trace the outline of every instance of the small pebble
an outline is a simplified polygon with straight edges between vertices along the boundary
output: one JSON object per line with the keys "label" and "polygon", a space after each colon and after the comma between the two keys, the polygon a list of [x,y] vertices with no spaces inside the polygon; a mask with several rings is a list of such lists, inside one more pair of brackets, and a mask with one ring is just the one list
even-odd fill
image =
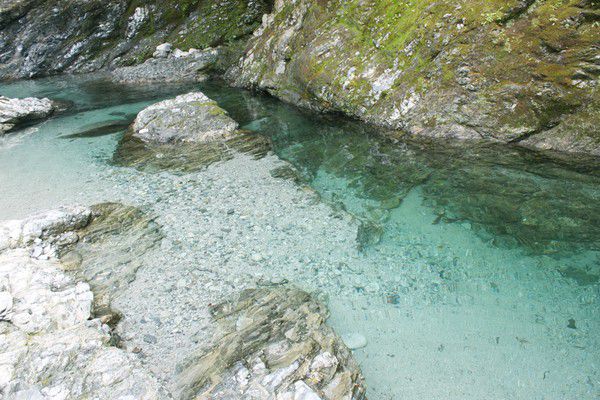
{"label": "small pebble", "polygon": [[364,335],[356,332],[346,334],[342,335],[342,340],[350,350],[353,350],[365,347],[367,344],[367,340]]}
{"label": "small pebble", "polygon": [[146,343],[153,344],[157,343],[157,340],[155,336],[151,335],[145,335],[144,334],[143,339]]}

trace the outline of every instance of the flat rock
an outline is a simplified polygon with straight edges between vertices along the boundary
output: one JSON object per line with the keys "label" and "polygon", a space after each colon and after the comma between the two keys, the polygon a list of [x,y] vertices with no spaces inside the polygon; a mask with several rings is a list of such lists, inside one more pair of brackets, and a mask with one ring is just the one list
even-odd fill
{"label": "flat rock", "polygon": [[237,123],[227,115],[226,111],[221,108],[212,100],[200,92],[193,92],[160,102],[150,106],[140,112],[134,122],[132,127],[134,136],[146,142],[159,143],[195,142],[199,143],[227,139],[233,136],[238,127]]}
{"label": "flat rock", "polygon": [[[60,268],[73,278],[86,282],[94,293],[93,310],[95,316],[109,318],[116,316],[110,305],[111,299],[130,282],[135,279],[136,272],[142,265],[140,259],[143,254],[162,240],[162,235],[159,225],[150,217],[137,208],[116,203],[102,203],[88,207],[79,206],[65,207],[35,214],[22,220],[0,222],[0,255],[3,250],[20,249],[27,249],[28,257],[40,261],[51,259],[61,259]],[[0,285],[0,314],[5,313],[3,304],[9,305],[8,297],[2,297],[2,289]],[[43,300],[52,303],[51,299]]]}
{"label": "flat rock", "polygon": [[56,107],[53,101],[46,98],[41,99],[37,98],[27,98],[19,99],[0,96],[0,135],[15,129],[23,125],[40,120],[49,116],[55,111]]}

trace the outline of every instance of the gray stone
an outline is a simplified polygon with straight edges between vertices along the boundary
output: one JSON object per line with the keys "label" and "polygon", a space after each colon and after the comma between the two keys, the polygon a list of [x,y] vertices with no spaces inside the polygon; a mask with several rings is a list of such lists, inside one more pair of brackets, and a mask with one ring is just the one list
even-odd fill
{"label": "gray stone", "polygon": [[227,115],[226,111],[219,107],[216,103],[200,92],[193,92],[154,104],[141,111],[133,123],[133,135],[146,142],[163,143],[190,142],[207,142],[232,138],[239,125]]}
{"label": "gray stone", "polygon": [[155,52],[153,53],[153,57],[158,58],[167,58],[170,54],[172,51],[172,45],[169,43],[164,43],[158,46],[157,45]]}
{"label": "gray stone", "polygon": [[354,332],[353,333],[349,333],[344,335],[342,335],[342,339],[345,344],[352,350],[353,350],[365,347],[367,344],[367,340],[362,334]]}
{"label": "gray stone", "polygon": [[[259,24],[262,15],[270,9],[271,2],[264,0],[253,0],[251,4],[244,0],[224,0],[216,7],[207,7],[201,2],[174,3],[152,0],[134,3],[128,0],[113,0],[59,1],[47,2],[36,0],[12,0],[0,2],[0,79],[15,79],[45,76],[65,72],[89,72],[116,66],[136,64],[145,59],[168,37],[176,43],[187,42],[187,35],[194,31],[196,47],[207,46],[218,38],[226,43],[243,41]],[[212,33],[199,33],[198,28]]]}
{"label": "gray stone", "polygon": [[151,335],[144,335],[143,339],[144,341],[145,342],[151,344],[156,344],[157,342],[157,338],[155,336]]}
{"label": "gray stone", "polygon": [[187,55],[184,57],[181,56],[182,52],[179,52],[179,57],[174,57],[152,58],[138,65],[116,68],[111,73],[114,80],[121,82],[199,82],[205,80],[207,77],[204,72],[214,66],[221,54],[219,49],[208,49],[200,52],[193,53],[193,57]]}

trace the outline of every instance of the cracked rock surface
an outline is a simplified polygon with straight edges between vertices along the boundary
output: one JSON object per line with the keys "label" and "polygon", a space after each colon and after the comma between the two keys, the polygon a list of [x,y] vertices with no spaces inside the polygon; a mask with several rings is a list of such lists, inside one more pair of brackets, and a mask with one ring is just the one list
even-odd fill
{"label": "cracked rock surface", "polygon": [[[64,243],[65,234],[71,229],[79,228],[90,220],[91,210],[83,207],[61,209],[31,217],[23,221],[10,221],[0,226],[0,392],[5,399],[98,399],[119,398],[156,399],[169,397],[155,378],[143,368],[133,355],[113,346],[110,328],[93,315],[93,294],[89,284],[75,279],[63,270],[63,266],[54,256]],[[43,245],[42,251],[35,250]]]}
{"label": "cracked rock surface", "polygon": [[283,400],[306,399],[348,399],[365,399],[364,382],[358,365],[342,341],[325,322],[328,314],[326,308],[305,292],[297,289],[280,286],[245,290],[228,301],[212,307],[211,313],[218,326],[213,342],[187,359],[177,381],[179,399],[278,399]]}
{"label": "cracked rock surface", "polygon": [[198,142],[209,142],[214,140],[231,138],[239,126],[233,119],[228,116],[226,111],[219,107],[216,102],[200,92],[193,92],[151,105],[140,112],[136,118],[132,127],[134,136],[146,142],[157,143]]}

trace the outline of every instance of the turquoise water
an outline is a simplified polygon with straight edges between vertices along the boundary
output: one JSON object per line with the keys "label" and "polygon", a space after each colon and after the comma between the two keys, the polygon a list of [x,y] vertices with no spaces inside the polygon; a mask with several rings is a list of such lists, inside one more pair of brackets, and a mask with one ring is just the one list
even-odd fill
{"label": "turquoise water", "polygon": [[[211,82],[200,86],[207,95],[217,101],[244,128],[269,138],[274,153],[294,168],[285,175],[313,188],[324,202],[339,212],[348,213],[356,220],[356,254],[316,266],[313,279],[291,273],[286,278],[302,286],[324,292],[331,310],[330,322],[341,334],[358,332],[366,337],[369,345],[354,352],[367,378],[370,399],[422,398],[427,399],[591,399],[600,396],[600,161],[557,157],[508,146],[411,140],[336,116],[319,116],[281,103],[273,99]],[[194,89],[189,86],[117,86],[101,80],[67,78],[14,83],[0,87],[0,93],[9,96],[45,96],[73,102],[68,111],[36,127],[0,139],[0,219],[21,217],[39,209],[77,202],[110,200],[117,187],[109,184],[127,168],[114,163],[113,156],[126,125],[146,104]],[[143,191],[147,178],[157,170],[130,172],[133,186]],[[174,180],[186,172],[173,171]]]}

